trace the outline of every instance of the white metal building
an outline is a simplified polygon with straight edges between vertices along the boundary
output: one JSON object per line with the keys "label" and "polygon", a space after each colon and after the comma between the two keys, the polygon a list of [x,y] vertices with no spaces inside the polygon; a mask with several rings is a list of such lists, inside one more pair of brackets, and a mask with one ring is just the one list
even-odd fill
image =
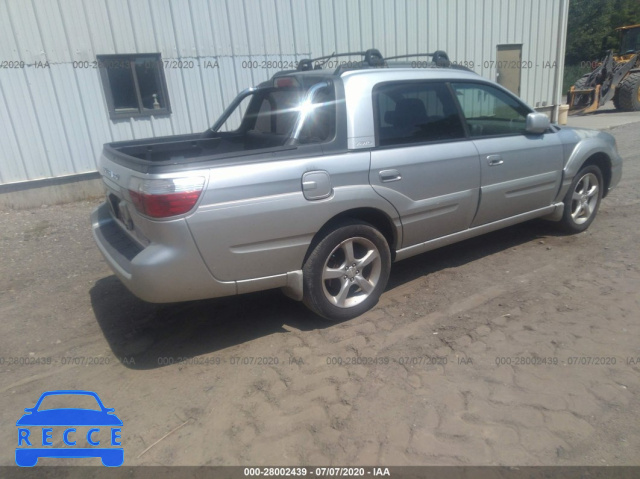
{"label": "white metal building", "polygon": [[567,0],[0,0],[0,193],[52,183],[65,181],[95,172],[97,158],[104,142],[201,131],[211,125],[238,91],[260,82],[295,60],[340,52],[378,48],[384,56],[445,50],[451,60],[466,64],[482,76],[498,80],[533,106],[550,110],[560,103],[568,8]]}

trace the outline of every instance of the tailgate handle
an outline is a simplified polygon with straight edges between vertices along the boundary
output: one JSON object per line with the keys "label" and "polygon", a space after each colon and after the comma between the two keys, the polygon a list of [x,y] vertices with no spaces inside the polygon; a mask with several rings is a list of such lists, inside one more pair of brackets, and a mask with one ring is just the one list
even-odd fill
{"label": "tailgate handle", "polygon": [[380,170],[379,175],[381,182],[389,182],[398,181],[402,179],[401,175],[399,171],[395,169],[391,169],[387,170]]}
{"label": "tailgate handle", "polygon": [[491,166],[495,166],[502,165],[504,162],[501,156],[502,155],[490,155],[488,156],[487,157],[488,165]]}

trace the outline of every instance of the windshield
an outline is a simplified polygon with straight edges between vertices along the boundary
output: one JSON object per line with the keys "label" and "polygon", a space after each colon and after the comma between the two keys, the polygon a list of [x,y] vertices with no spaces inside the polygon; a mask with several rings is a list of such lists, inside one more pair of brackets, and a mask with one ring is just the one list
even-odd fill
{"label": "windshield", "polygon": [[640,27],[630,30],[624,31],[621,44],[620,54],[625,55],[623,54],[633,53],[640,50]]}
{"label": "windshield", "polygon": [[304,105],[308,90],[296,87],[276,88],[261,88],[252,92],[236,105],[225,120],[216,130],[230,132],[270,137],[282,144],[293,135],[300,113],[306,113],[298,134],[298,143],[316,143],[330,141],[335,135],[336,110],[335,103],[335,95],[333,86],[327,86],[318,89],[313,95],[312,105]]}

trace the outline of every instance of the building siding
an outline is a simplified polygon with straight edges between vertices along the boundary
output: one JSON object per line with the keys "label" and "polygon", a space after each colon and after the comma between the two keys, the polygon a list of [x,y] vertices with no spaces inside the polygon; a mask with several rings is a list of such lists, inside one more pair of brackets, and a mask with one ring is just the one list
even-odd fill
{"label": "building siding", "polygon": [[[279,61],[294,62],[303,58],[376,47],[386,56],[445,49],[453,61],[474,63],[473,69],[484,77],[496,79],[496,46],[500,44],[522,44],[522,59],[539,67],[522,70],[521,97],[533,107],[557,104],[556,68],[542,68],[543,63],[556,61],[558,48],[564,49],[564,38],[558,34],[562,10],[568,2],[555,0],[0,0],[0,61],[24,62],[27,67],[0,69],[0,184],[93,172],[103,143],[107,142],[202,131],[210,126],[239,91],[265,80],[275,73],[277,68],[246,68],[246,62]],[[98,54],[161,53],[163,60],[194,60],[195,68],[165,68],[172,113],[167,116],[110,121],[99,73],[93,64]],[[205,62],[218,62],[218,68],[204,68]],[[37,68],[37,64],[49,63],[47,68]]]}

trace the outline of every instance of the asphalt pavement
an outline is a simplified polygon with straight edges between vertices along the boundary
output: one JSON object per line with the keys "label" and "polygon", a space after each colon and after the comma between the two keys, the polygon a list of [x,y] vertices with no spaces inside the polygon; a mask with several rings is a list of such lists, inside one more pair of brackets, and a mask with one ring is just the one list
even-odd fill
{"label": "asphalt pavement", "polygon": [[588,128],[601,130],[608,129],[628,124],[640,122],[640,112],[622,112],[615,109],[613,102],[609,102],[591,114],[570,116],[568,118],[567,126]]}

